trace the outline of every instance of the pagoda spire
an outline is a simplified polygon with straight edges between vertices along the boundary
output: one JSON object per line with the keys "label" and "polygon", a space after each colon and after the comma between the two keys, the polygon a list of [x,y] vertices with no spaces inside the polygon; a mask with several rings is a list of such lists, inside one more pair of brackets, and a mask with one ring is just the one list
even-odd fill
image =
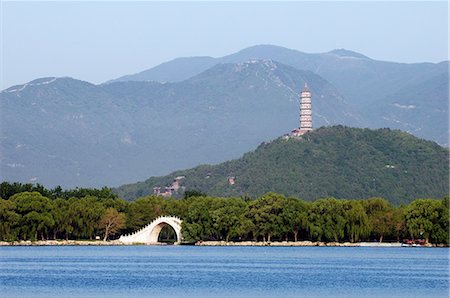
{"label": "pagoda spire", "polygon": [[301,91],[300,96],[300,128],[299,126],[300,131],[304,131],[304,132],[312,130],[312,113],[311,98],[311,94],[310,90],[309,90],[306,82],[305,81],[305,86],[303,90]]}
{"label": "pagoda spire", "polygon": [[291,136],[298,137],[313,129],[312,126],[312,114],[311,97],[311,93],[306,82],[305,83],[304,87],[300,94],[300,116],[299,127],[293,130],[290,134]]}

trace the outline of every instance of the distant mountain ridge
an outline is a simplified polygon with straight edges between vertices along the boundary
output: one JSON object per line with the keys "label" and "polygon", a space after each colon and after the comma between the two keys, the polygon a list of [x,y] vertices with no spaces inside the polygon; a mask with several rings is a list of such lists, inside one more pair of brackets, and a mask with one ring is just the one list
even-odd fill
{"label": "distant mountain ridge", "polygon": [[[175,177],[184,177],[179,181],[181,189],[174,195],[183,196],[183,190],[197,190],[213,196],[233,197],[238,196],[249,196],[256,197],[268,192],[272,191],[288,196],[293,196],[309,200],[327,197],[335,197],[341,199],[362,199],[372,197],[383,197],[396,204],[408,203],[417,198],[443,197],[449,193],[448,175],[449,167],[449,151],[432,142],[419,139],[411,135],[397,130],[382,129],[374,130],[335,126],[320,128],[304,135],[300,139],[283,137],[262,144],[255,150],[244,154],[241,158],[214,165],[202,165],[191,169],[176,171],[166,176],[149,178],[145,181],[123,186],[115,190],[118,195],[129,200],[152,194],[154,187],[170,186]],[[232,183],[228,180],[233,177]]]}
{"label": "distant mountain ridge", "polygon": [[[366,121],[363,125],[374,128],[389,127],[404,130],[423,138],[434,140],[443,145],[449,145],[448,113],[449,91],[449,61],[438,63],[399,63],[374,60],[362,54],[343,49],[339,49],[319,54],[309,54],[294,50],[272,45],[259,45],[244,49],[236,53],[219,58],[205,57],[179,58],[165,63],[136,75],[129,75],[112,81],[131,80],[151,80],[172,82],[189,78],[217,64],[224,63],[237,63],[253,59],[270,59],[298,69],[311,71],[325,79],[335,86],[350,105],[355,108]],[[423,94],[423,88],[433,90],[432,106],[428,101],[428,94]],[[409,93],[409,97],[401,96],[405,92]],[[406,110],[402,107],[415,106]],[[178,69],[183,71],[171,71]],[[433,121],[433,125],[427,123]]]}
{"label": "distant mountain ridge", "polygon": [[300,69],[314,70],[320,65],[320,56],[326,56],[333,58],[353,57],[371,59],[361,54],[343,49],[334,50],[327,53],[319,54],[309,54],[294,50],[272,45],[257,45],[242,50],[232,54],[217,58],[207,56],[199,57],[183,57],[174,59],[138,73],[127,75],[111,80],[105,83],[110,83],[120,81],[148,81],[173,82],[185,80],[200,73],[217,64],[242,62],[250,60],[261,59],[278,61],[284,64],[296,67],[301,66]]}
{"label": "distant mountain ridge", "polygon": [[201,57],[175,59],[137,75],[132,75],[123,80],[97,85],[69,78],[43,78],[3,90],[0,94],[0,101],[2,132],[0,140],[0,175],[2,180],[25,182],[38,182],[50,187],[60,184],[64,187],[118,185],[205,163],[216,163],[237,157],[263,141],[283,134],[298,126],[298,93],[307,82],[313,93],[313,115],[315,127],[338,124],[360,127],[385,127],[398,128],[448,146],[448,62],[407,64],[377,61],[358,53],[342,49],[320,54],[308,54],[276,46],[264,45],[251,47],[221,58]]}

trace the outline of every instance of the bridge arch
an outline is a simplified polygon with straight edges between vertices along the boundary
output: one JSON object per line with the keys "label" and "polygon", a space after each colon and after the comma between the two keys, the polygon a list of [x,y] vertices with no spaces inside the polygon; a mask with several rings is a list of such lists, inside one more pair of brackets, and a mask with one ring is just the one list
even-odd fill
{"label": "bridge arch", "polygon": [[177,238],[175,244],[180,244],[182,240],[181,227],[182,222],[180,218],[172,216],[162,216],[157,218],[147,225],[141,229],[131,234],[125,235],[121,235],[118,241],[124,243],[137,243],[154,244],[158,244],[158,237],[163,227],[167,225],[171,226],[175,232]]}

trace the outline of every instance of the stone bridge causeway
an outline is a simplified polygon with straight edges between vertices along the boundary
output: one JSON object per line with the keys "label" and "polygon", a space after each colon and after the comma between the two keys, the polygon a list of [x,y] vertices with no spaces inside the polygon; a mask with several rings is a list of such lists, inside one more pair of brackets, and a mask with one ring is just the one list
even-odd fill
{"label": "stone bridge causeway", "polygon": [[180,244],[182,240],[181,229],[181,225],[182,221],[180,218],[173,216],[160,216],[147,225],[141,229],[131,234],[125,235],[121,235],[118,241],[124,243],[137,243],[154,244],[158,244],[158,238],[160,233],[163,228],[167,225],[171,226],[174,230],[177,238],[175,244]]}

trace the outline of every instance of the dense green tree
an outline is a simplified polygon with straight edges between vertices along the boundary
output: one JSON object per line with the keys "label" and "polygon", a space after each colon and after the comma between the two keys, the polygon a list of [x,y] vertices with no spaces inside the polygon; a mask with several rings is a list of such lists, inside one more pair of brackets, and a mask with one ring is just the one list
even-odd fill
{"label": "dense green tree", "polygon": [[286,200],[284,196],[274,193],[268,193],[259,198],[249,203],[248,217],[253,221],[255,228],[255,237],[261,236],[264,240],[271,241],[272,237],[281,235],[283,231],[282,228],[282,223],[281,214]]}
{"label": "dense green tree", "polygon": [[190,202],[189,200],[183,200],[172,198],[167,198],[166,201],[165,213],[171,215],[176,216],[181,218],[185,218],[187,216]]}
{"label": "dense green tree", "polygon": [[309,204],[302,200],[295,198],[287,198],[284,205],[280,216],[281,216],[283,231],[286,241],[288,241],[288,235],[293,234],[295,243],[298,239],[298,235],[300,230],[306,230],[308,226],[308,216]]}
{"label": "dense green tree", "polygon": [[129,203],[128,208],[126,215],[126,225],[129,232],[139,229],[153,220],[159,216],[166,214],[166,210],[167,202],[163,197],[157,196],[149,196],[147,197],[141,198]]}
{"label": "dense green tree", "polygon": [[429,199],[417,199],[407,206],[405,211],[406,225],[411,237],[414,239],[425,239],[425,242],[428,243],[430,239],[434,239],[435,237],[434,233],[440,234],[440,232],[433,229],[439,227],[440,215],[439,209],[441,208],[441,202],[437,200]]}
{"label": "dense green tree", "polygon": [[243,214],[243,215],[236,230],[236,232],[239,237],[239,239],[246,239],[257,240],[256,227],[255,223],[247,216],[249,215],[248,210]]}
{"label": "dense green tree", "polygon": [[361,201],[348,200],[343,202],[343,206],[344,210],[346,226],[346,232],[349,238],[350,242],[358,242],[363,238],[367,237],[370,232],[370,228],[369,217],[368,217]]}
{"label": "dense green tree", "polygon": [[20,239],[31,239],[36,240],[39,238],[43,240],[47,238],[49,230],[54,227],[55,222],[53,218],[52,208],[53,210],[52,201],[48,198],[43,196],[38,192],[24,192],[13,195],[10,199],[15,204],[17,213],[21,215],[19,234]]}
{"label": "dense green tree", "polygon": [[344,212],[343,202],[334,198],[329,198],[325,199],[320,199],[313,202],[309,211],[309,227],[311,238],[319,240],[334,241],[338,242],[340,239],[344,238],[346,224],[347,224]]}
{"label": "dense green tree", "polygon": [[68,215],[72,212],[70,212],[70,200],[59,198],[53,201],[53,217],[55,221],[55,226],[53,230],[54,234],[54,238],[57,239],[58,235],[68,240],[70,235],[72,234],[74,229],[73,224],[73,217]]}
{"label": "dense green tree", "polygon": [[449,237],[450,237],[449,233],[450,217],[449,213],[450,203],[449,204],[450,199],[448,195],[445,198],[441,200],[441,204],[438,208],[438,221],[435,223],[433,228],[434,232],[432,233],[433,237],[432,239],[437,243],[449,244]]}
{"label": "dense green tree", "polygon": [[107,197],[109,198],[99,198],[100,201],[105,208],[109,208],[110,207],[115,209],[119,212],[124,212],[127,210],[129,203],[126,201],[122,199],[118,198]]}
{"label": "dense green tree", "polygon": [[364,208],[368,217],[370,225],[370,228],[374,236],[376,236],[379,240],[379,242],[382,242],[385,235],[393,233],[394,219],[394,209],[392,205],[386,200],[382,198],[371,198],[363,201]]}
{"label": "dense green tree", "polygon": [[20,222],[20,215],[15,212],[15,203],[9,200],[4,200],[0,198],[0,240],[9,241],[16,240],[18,235],[17,236],[18,229]]}
{"label": "dense green tree", "polygon": [[90,196],[82,198],[74,198],[70,199],[69,214],[68,214],[72,219],[73,231],[73,235],[79,239],[93,239],[98,229],[98,225],[99,221],[105,210],[105,208],[99,201],[96,197]]}
{"label": "dense green tree", "polygon": [[183,234],[184,238],[188,241],[209,240],[215,240],[219,238],[220,234],[214,226],[214,221],[212,213],[218,205],[217,203],[217,199],[209,197],[190,197],[191,202],[189,208],[187,216],[182,224]]}
{"label": "dense green tree", "polygon": [[213,226],[216,232],[221,240],[223,239],[229,241],[231,238],[239,236],[239,226],[244,214],[247,210],[247,206],[245,202],[241,199],[235,198],[223,199],[225,198],[220,198],[217,203],[218,203],[217,207],[213,210],[211,214],[213,222]]}

